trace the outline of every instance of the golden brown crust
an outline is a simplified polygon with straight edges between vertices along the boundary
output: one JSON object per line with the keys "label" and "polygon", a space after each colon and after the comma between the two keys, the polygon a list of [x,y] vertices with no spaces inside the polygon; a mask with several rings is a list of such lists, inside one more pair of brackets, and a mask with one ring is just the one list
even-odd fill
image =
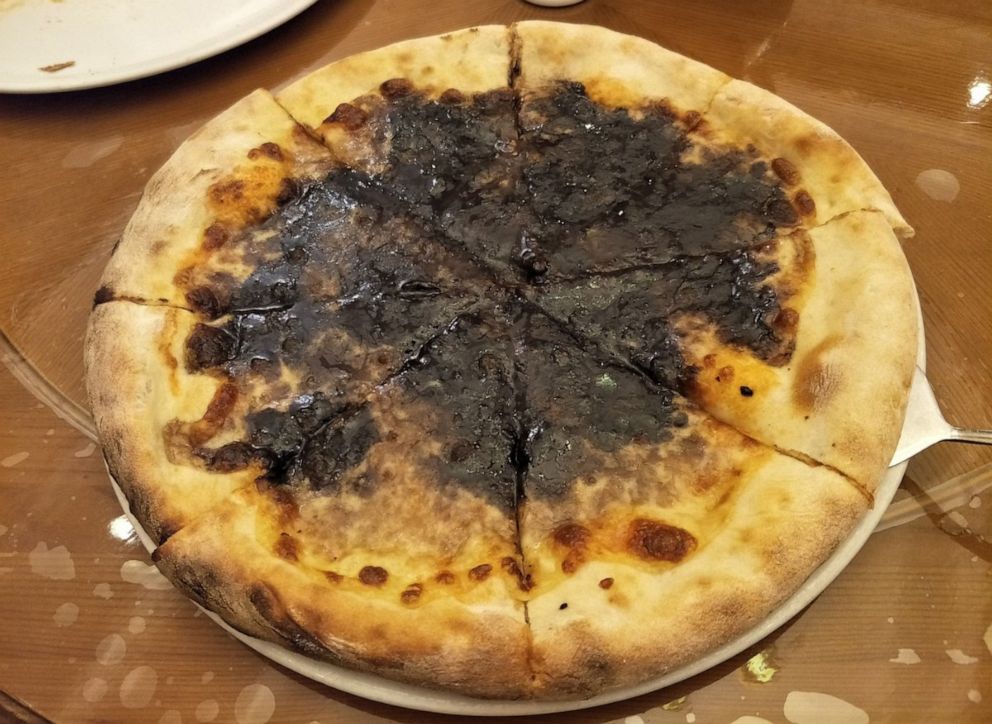
{"label": "golden brown crust", "polygon": [[[714,416],[761,441],[832,466],[857,481],[869,494],[874,491],[898,444],[917,352],[917,324],[912,277],[902,250],[885,217],[879,212],[849,212],[807,233],[813,259],[798,260],[795,250],[806,238],[807,231],[779,241],[779,259],[783,272],[769,281],[790,308],[799,314],[795,350],[787,364],[777,367],[766,364],[744,350],[719,343],[710,327],[681,319],[682,347],[688,361],[701,369],[695,382],[694,399]],[[797,263],[808,267],[796,273]]]}
{"label": "golden brown crust", "polygon": [[251,469],[229,474],[211,473],[177,460],[165,437],[165,431],[172,420],[195,421],[201,419],[222,382],[212,377],[187,374],[183,368],[183,343],[195,320],[193,315],[183,310],[140,305],[122,301],[98,305],[91,314],[85,344],[86,379],[91,409],[110,472],[123,490],[133,512],[154,540],[161,541],[253,479],[259,471]]}
{"label": "golden brown crust", "polygon": [[370,94],[379,95],[381,84],[397,79],[409,81],[416,90],[432,97],[439,97],[447,90],[453,88],[468,96],[506,86],[509,80],[510,68],[510,32],[506,26],[480,26],[442,35],[413,39],[345,58],[310,73],[277,93],[276,99],[300,122],[319,132],[332,149],[338,144],[341,136],[335,131],[355,129],[340,128],[338,122],[320,128],[340,105]]}
{"label": "golden brown crust", "polygon": [[106,268],[97,300],[126,298],[186,306],[185,289],[176,283],[176,275],[188,267],[206,265],[213,251],[230,241],[240,230],[267,217],[289,190],[287,184],[319,176],[329,162],[329,153],[286,114],[265,90],[257,90],[208,122],[181,145],[148,182],[142,198]]}
{"label": "golden brown crust", "polygon": [[[307,654],[360,670],[373,671],[393,679],[454,690],[470,695],[497,698],[517,698],[528,694],[530,683],[527,650],[529,639],[522,604],[511,595],[513,580],[498,574],[456,588],[459,593],[406,604],[394,585],[380,584],[377,578],[327,573],[303,562],[284,559],[263,542],[279,534],[279,512],[264,494],[246,489],[171,538],[154,553],[157,564],[176,585],[237,628],[252,635],[288,645]],[[401,552],[391,560],[377,557],[398,579],[407,561]]]}
{"label": "golden brown crust", "polygon": [[515,85],[525,92],[539,89],[560,80],[582,82],[590,98],[607,106],[636,108],[654,102],[663,101],[680,114],[704,111],[719,88],[731,80],[728,76],[704,64],[673,52],[642,38],[616,32],[597,26],[526,20],[511,26],[518,39],[520,59],[520,75]]}

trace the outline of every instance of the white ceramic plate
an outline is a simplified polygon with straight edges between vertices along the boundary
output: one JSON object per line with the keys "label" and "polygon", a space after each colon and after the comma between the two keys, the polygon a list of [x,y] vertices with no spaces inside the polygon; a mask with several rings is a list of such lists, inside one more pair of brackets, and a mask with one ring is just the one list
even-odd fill
{"label": "white ceramic plate", "polygon": [[[198,61],[248,41],[276,27],[311,6],[315,0],[105,0],[0,0],[0,92],[38,93],[96,87],[148,76]],[[40,69],[71,62],[70,66],[50,73]]]}
{"label": "white ceramic plate", "polygon": [[[868,511],[849,536],[791,597],[748,632],[690,664],[635,686],[618,689],[584,700],[534,701],[509,701],[478,699],[393,681],[374,675],[342,668],[306,657],[275,644],[248,636],[230,627],[219,616],[203,609],[209,617],[233,636],[264,656],[306,677],[359,697],[401,707],[435,713],[482,716],[519,716],[571,711],[603,705],[639,696],[674,684],[718,665],[758,642],[782,626],[806,607],[839,575],[865,544],[895,495],[908,465],[908,461],[889,468],[876,489],[874,507]],[[122,507],[149,553],[156,547],[131,514],[125,497],[111,476],[114,490]],[[924,371],[926,366],[923,321],[917,295],[915,299],[919,330],[917,364]]]}

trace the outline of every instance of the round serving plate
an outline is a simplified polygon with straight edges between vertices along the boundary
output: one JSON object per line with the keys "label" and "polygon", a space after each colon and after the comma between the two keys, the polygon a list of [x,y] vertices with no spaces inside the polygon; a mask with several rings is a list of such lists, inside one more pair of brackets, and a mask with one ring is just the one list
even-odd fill
{"label": "round serving plate", "polygon": [[[718,665],[765,638],[808,606],[850,563],[872,534],[896,493],[908,465],[908,460],[888,469],[876,489],[873,506],[835,551],[813,572],[799,589],[753,628],[694,662],[634,686],[615,689],[587,699],[575,700],[498,700],[473,698],[449,692],[397,682],[375,675],[343,668],[307,657],[276,644],[252,637],[234,629],[213,612],[203,609],[212,620],[233,636],[267,658],[301,675],[339,690],[370,700],[425,712],[477,716],[517,716],[564,712],[595,707],[639,696],[677,683]],[[124,495],[111,475],[114,491],[123,509],[146,549],[151,553],[156,546],[132,514]],[[919,332],[916,364],[925,370],[925,347],[923,323],[919,300],[914,287],[914,299]]]}
{"label": "round serving plate", "polygon": [[31,93],[65,91],[103,86],[144,77],[193,63],[247,42],[291,19],[317,0],[140,0],[0,0],[0,92]]}

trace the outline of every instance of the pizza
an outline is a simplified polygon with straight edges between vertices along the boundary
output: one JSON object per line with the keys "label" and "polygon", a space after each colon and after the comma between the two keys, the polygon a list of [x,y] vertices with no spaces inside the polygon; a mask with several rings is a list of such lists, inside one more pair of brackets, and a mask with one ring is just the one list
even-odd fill
{"label": "pizza", "polygon": [[774,95],[639,38],[589,26],[526,21],[413,40],[340,60],[273,93],[258,89],[198,130],[153,177],[102,276],[86,341],[87,381],[96,424],[110,471],[157,548],[152,558],[178,588],[240,630],[325,661],[398,680],[488,698],[579,698],[648,680],[696,659],[754,626],[802,584],[867,511],[899,437],[917,346],[914,286],[898,240],[913,233],[863,159],[832,130]]}

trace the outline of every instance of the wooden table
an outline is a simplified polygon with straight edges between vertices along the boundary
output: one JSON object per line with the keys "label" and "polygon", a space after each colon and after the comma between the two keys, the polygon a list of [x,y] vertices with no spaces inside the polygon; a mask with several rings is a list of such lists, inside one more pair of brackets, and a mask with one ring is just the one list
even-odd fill
{"label": "wooden table", "polygon": [[[961,0],[952,9],[924,0],[810,0],[713,3],[591,0],[566,10],[539,9],[515,0],[434,0],[427,2],[327,0],[259,40],[191,67],[121,86],[49,96],[0,96],[0,251],[0,324],[6,368],[0,370],[0,715],[68,721],[432,721],[433,716],[369,702],[315,684],[275,666],[230,638],[148,569],[148,560],[111,492],[92,434],[81,377],[81,337],[97,279],[150,174],[200,124],[257,86],[276,88],[331,60],[401,39],[475,25],[537,17],[596,23],[645,37],[774,91],[833,126],[867,158],[918,233],[904,246],[918,285],[925,320],[929,377],[951,422],[992,426],[992,3]],[[858,558],[808,609],[764,641],[716,668],[663,691],[587,712],[548,717],[557,721],[729,722],[748,715],[773,722],[868,721],[840,715],[864,712],[874,721],[992,721],[992,541],[992,450],[943,444],[914,458],[895,502]]]}

